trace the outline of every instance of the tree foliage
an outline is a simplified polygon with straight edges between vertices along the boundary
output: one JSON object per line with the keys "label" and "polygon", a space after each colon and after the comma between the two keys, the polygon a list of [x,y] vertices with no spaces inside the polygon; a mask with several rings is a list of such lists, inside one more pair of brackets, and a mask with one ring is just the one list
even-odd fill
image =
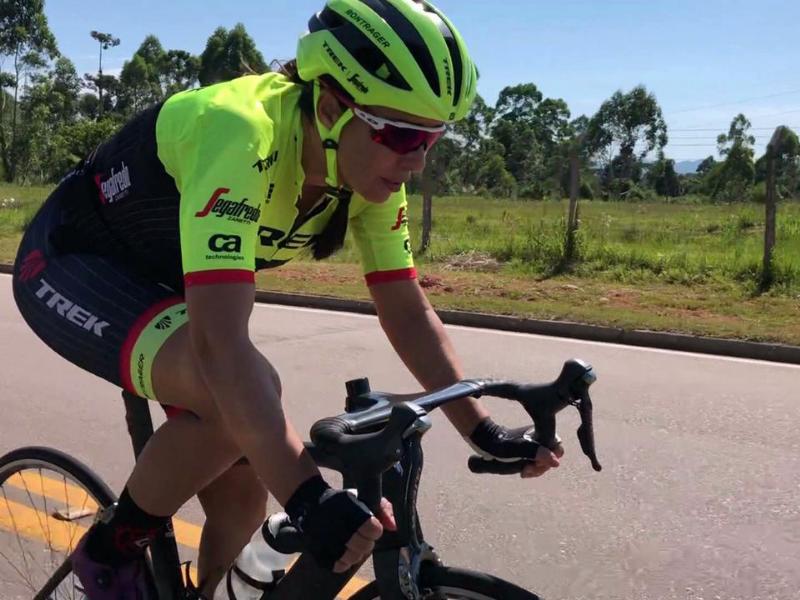
{"label": "tree foliage", "polygon": [[617,194],[624,194],[630,189],[632,183],[638,183],[642,174],[641,162],[649,153],[661,151],[668,141],[666,124],[660,107],[654,95],[648,92],[644,86],[638,86],[627,93],[618,90],[604,103],[588,123],[586,137],[587,148],[593,156],[600,156],[610,152],[611,158],[604,166],[603,180],[606,186]]}
{"label": "tree foliage", "polygon": [[[11,108],[11,118],[9,122],[0,122],[0,158],[7,181],[13,181],[16,174],[16,157],[18,153],[17,118],[19,93],[23,75],[34,72],[45,64],[45,58],[58,56],[56,40],[50,30],[44,11],[44,0],[3,0],[0,4],[0,58],[8,56],[13,58],[13,102]],[[11,83],[12,78],[7,73],[3,77],[4,83]]]}
{"label": "tree foliage", "polygon": [[252,39],[247,32],[243,24],[239,23],[230,32],[223,27],[217,28],[208,40],[206,47],[200,58],[199,80],[201,85],[207,85],[232,79],[242,75],[265,72],[268,66]]}
{"label": "tree foliage", "polygon": [[[533,81],[503,87],[493,105],[478,95],[465,120],[449,125],[446,134],[428,155],[426,181],[435,196],[449,193],[526,198],[563,198],[570,192],[570,156],[579,158],[581,198],[647,198],[700,192],[724,201],[751,198],[754,183],[764,186],[766,159],[755,161],[750,124],[744,115],[737,115],[718,139],[720,161],[709,155],[692,175],[678,176],[674,162],[662,154],[668,132],[656,97],[643,86],[612,94],[594,115],[573,117],[567,103],[559,98],[548,98]],[[57,56],[56,44],[42,12],[43,0],[4,0],[0,5],[0,55],[14,68],[0,75],[0,175],[26,181],[56,181],[71,165],[135,113],[180,91],[267,70],[266,62],[242,24],[212,31],[201,57],[180,49],[165,49],[156,35],[147,35],[125,61],[118,77],[102,73],[102,53],[121,43],[113,34],[93,31],[89,34],[100,44],[99,72],[79,77],[69,59]],[[796,135],[788,129],[780,136],[779,195],[800,194],[800,158],[796,149]],[[408,188],[412,193],[420,191],[420,179],[414,178]]]}

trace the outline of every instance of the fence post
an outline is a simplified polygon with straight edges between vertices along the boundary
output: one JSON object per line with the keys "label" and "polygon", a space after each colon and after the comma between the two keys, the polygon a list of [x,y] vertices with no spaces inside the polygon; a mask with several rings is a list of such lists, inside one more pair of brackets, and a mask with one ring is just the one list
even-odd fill
{"label": "fence post", "polygon": [[765,229],[763,262],[760,286],[762,290],[768,290],[773,281],[773,253],[775,244],[776,230],[776,180],[775,173],[776,151],[779,145],[782,134],[782,128],[777,128],[767,147],[766,155],[767,167],[765,211]]}
{"label": "fence post", "polygon": [[578,155],[578,145],[575,143],[571,145],[569,153],[570,175],[570,190],[568,214],[567,225],[567,235],[565,251],[565,259],[570,260],[574,258],[575,250],[575,236],[578,227],[577,218],[577,212],[579,185],[580,165]]}
{"label": "fence post", "polygon": [[430,244],[430,239],[432,224],[432,178],[430,172],[431,168],[429,166],[423,170],[422,177],[423,212],[422,219],[422,238],[419,253],[422,254],[426,252]]}

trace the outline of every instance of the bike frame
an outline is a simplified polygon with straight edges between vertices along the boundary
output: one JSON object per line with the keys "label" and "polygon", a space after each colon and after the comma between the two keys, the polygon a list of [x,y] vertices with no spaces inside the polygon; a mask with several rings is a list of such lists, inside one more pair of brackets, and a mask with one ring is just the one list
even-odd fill
{"label": "bike frame", "polygon": [[[425,543],[418,516],[416,502],[423,461],[421,442],[422,431],[410,437],[406,442],[402,459],[397,466],[384,473],[381,483],[383,494],[395,506],[396,532],[386,532],[376,544],[372,555],[374,569],[383,600],[406,600],[412,597],[423,561],[440,562],[431,547]],[[274,590],[264,595],[271,600],[307,599],[334,600],[362,565],[340,574],[319,567],[309,554],[303,553]],[[185,591],[176,541],[170,527],[168,533],[160,535],[150,546],[154,583],[158,598],[163,600],[181,598]],[[134,453],[137,458],[154,430],[148,401],[127,392],[123,392],[128,430],[132,441]],[[307,442],[306,446],[319,466],[339,469],[342,465],[334,465],[311,444]],[[343,488],[355,488],[357,483],[344,478]]]}
{"label": "bike frame", "polygon": [[[581,448],[596,472],[602,469],[596,457],[592,419],[592,405],[588,388],[596,379],[590,365],[578,360],[567,360],[557,380],[547,384],[523,384],[493,380],[464,380],[442,389],[403,396],[370,391],[368,379],[347,381],[346,413],[317,421],[311,429],[312,443],[306,443],[306,448],[319,466],[343,473],[344,488],[355,488],[361,501],[375,514],[383,496],[394,506],[397,531],[384,533],[375,546],[372,556],[378,590],[382,600],[419,600],[420,573],[426,563],[441,564],[433,549],[425,543],[416,504],[423,462],[422,437],[431,427],[429,412],[449,402],[467,397],[494,396],[518,401],[532,418],[531,441],[552,448],[559,442],[556,432],[556,414],[570,404],[578,409],[582,421],[577,433]],[[360,563],[341,575],[319,567],[309,553],[303,552],[292,567],[273,589],[262,596],[262,600],[333,600],[358,570]],[[176,544],[171,528],[151,545],[152,566],[158,597],[167,600],[181,599],[184,590]],[[153,430],[147,401],[123,391],[129,431],[137,458]],[[524,466],[525,459],[505,464],[474,455],[467,463],[474,473],[516,473]],[[302,549],[298,533],[287,530],[278,533],[277,542]]]}

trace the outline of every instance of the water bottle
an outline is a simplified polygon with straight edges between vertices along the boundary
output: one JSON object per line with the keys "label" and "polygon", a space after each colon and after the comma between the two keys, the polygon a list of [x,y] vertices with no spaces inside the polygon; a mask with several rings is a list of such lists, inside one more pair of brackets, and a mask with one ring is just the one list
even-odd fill
{"label": "water bottle", "polygon": [[273,588],[275,584],[284,574],[295,555],[282,553],[271,546],[269,540],[274,539],[281,527],[288,523],[289,517],[284,513],[275,513],[259,528],[255,531],[249,543],[245,546],[216,589],[213,600],[260,600],[265,592]]}

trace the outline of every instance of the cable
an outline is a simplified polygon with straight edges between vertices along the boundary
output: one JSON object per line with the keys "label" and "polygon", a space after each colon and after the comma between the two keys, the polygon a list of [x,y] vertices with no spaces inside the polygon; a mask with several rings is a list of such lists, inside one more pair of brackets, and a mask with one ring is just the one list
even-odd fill
{"label": "cable", "polygon": [[800,89],[778,93],[757,97],[750,98],[742,100],[726,102],[710,105],[698,106],[700,107],[682,109],[668,112],[667,114],[676,114],[708,109],[737,104],[741,104],[757,100],[767,99],[776,97],[796,94],[800,93]]}
{"label": "cable", "polygon": [[[668,131],[678,132],[699,131],[703,131],[716,132],[726,128],[722,126],[718,128],[676,128],[668,127]],[[752,131],[773,131],[779,127],[784,125],[779,125],[774,127],[751,127],[747,130]],[[800,126],[785,126],[791,129],[795,129],[800,130]]]}

